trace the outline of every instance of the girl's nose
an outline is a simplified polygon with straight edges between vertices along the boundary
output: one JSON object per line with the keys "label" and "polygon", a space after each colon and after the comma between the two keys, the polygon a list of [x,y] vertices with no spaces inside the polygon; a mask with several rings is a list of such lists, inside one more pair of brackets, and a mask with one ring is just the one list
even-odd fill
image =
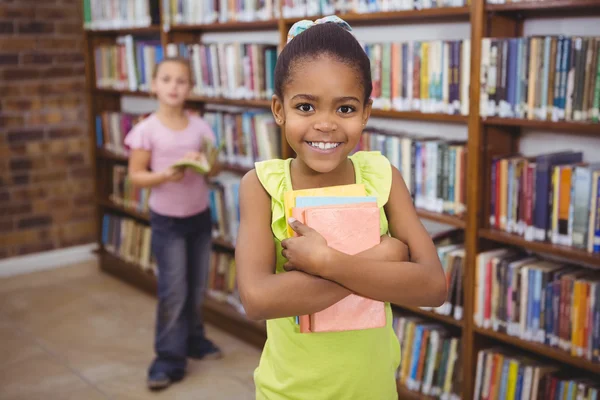
{"label": "girl's nose", "polygon": [[335,131],[337,128],[337,124],[336,124],[332,122],[325,121],[322,121],[315,123],[314,128],[316,130],[324,132],[328,132]]}

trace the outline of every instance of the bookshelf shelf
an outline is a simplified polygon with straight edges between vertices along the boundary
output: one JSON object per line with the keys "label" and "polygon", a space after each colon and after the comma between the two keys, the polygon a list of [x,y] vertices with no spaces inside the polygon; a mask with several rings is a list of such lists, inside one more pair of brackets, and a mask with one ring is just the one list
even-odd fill
{"label": "bookshelf shelf", "polygon": [[373,109],[371,113],[371,117],[375,117],[395,119],[438,122],[461,124],[466,124],[468,120],[468,116],[437,113],[423,113],[415,111],[399,111],[391,110]]}
{"label": "bookshelf shelf", "polygon": [[570,15],[600,15],[600,3],[596,0],[551,0],[537,1],[527,0],[529,1],[511,2],[503,4],[486,4],[486,11],[506,15],[515,15],[527,17],[538,17],[564,15],[567,13]]}
{"label": "bookshelf shelf", "polygon": [[98,204],[105,208],[125,214],[137,220],[142,222],[149,223],[150,219],[149,214],[138,211],[115,203],[109,200],[98,199]]}
{"label": "bookshelf shelf", "polygon": [[446,214],[442,214],[422,209],[416,209],[417,213],[419,217],[430,220],[446,224],[463,229],[467,228],[466,227],[466,222],[461,218],[457,216]]}
{"label": "bookshelf shelf", "polygon": [[600,254],[587,252],[579,249],[566,246],[558,245],[546,242],[528,241],[519,236],[493,229],[479,229],[479,237],[494,241],[524,248],[536,252],[554,255],[560,257],[567,259],[571,262],[577,262],[598,268],[600,268]]}
{"label": "bookshelf shelf", "polygon": [[463,321],[455,319],[452,317],[440,314],[433,311],[425,310],[418,308],[419,307],[403,306],[394,304],[393,307],[401,310],[405,310],[411,313],[422,316],[428,319],[432,319],[445,324],[454,326],[459,328],[463,328]]}
{"label": "bookshelf shelf", "polygon": [[134,35],[149,34],[160,34],[160,26],[156,25],[151,25],[153,26],[141,27],[118,28],[116,29],[91,29],[85,30],[86,34],[92,36],[117,36],[130,34]]}
{"label": "bookshelf shelf", "polygon": [[488,126],[511,127],[558,131],[563,131],[569,133],[588,134],[592,134],[600,135],[600,124],[596,123],[574,122],[557,122],[538,120],[534,120],[510,118],[489,117],[482,119],[482,123]]}
{"label": "bookshelf shelf", "polygon": [[237,31],[260,30],[269,29],[273,30],[278,28],[279,19],[273,20],[249,21],[235,21],[220,23],[203,24],[193,25],[176,24],[170,26],[170,32],[186,32],[207,31],[216,32]]}
{"label": "bookshelf shelf", "polygon": [[[423,22],[424,21],[468,21],[470,13],[469,7],[439,7],[417,10],[408,10],[385,12],[363,13],[348,13],[338,14],[338,16],[354,26],[363,25],[372,25],[396,23],[411,21]],[[286,26],[290,26],[296,22],[304,18],[285,18],[284,22]],[[313,20],[321,17],[318,16],[305,18]]]}
{"label": "bookshelf shelf", "polygon": [[476,327],[474,327],[474,331],[478,334],[525,350],[571,366],[596,374],[600,374],[600,364],[596,364],[591,362],[586,359],[574,357],[567,352],[544,345],[539,343],[526,341],[519,338],[487,329]]}
{"label": "bookshelf shelf", "polygon": [[101,159],[110,160],[121,163],[125,163],[128,161],[128,157],[124,155],[122,155],[116,154],[112,152],[102,148],[98,148],[96,151],[96,156]]}

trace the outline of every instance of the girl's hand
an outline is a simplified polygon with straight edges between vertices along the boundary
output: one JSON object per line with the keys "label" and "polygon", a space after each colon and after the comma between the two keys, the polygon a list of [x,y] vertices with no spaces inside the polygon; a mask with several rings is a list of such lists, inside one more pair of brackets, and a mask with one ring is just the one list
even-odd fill
{"label": "girl's hand", "polygon": [[163,172],[163,176],[165,181],[174,182],[179,182],[184,177],[184,173],[183,169],[179,168],[174,168],[170,167],[164,171]]}
{"label": "girl's hand", "polygon": [[332,249],[328,247],[325,239],[315,230],[301,223],[294,218],[290,218],[289,222],[291,227],[299,236],[283,240],[281,244],[283,248],[282,255],[288,260],[283,266],[286,271],[297,270],[313,275],[320,276],[327,263],[326,260]]}

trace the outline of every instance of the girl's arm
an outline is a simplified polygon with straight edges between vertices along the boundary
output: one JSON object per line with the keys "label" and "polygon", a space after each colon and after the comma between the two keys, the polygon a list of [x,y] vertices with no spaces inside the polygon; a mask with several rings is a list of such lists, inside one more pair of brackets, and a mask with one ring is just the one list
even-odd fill
{"label": "girl's arm", "polygon": [[183,171],[178,169],[170,168],[164,171],[158,172],[152,172],[148,170],[151,155],[151,151],[140,149],[132,149],[129,159],[128,170],[129,176],[133,185],[138,187],[149,188],[156,186],[168,181],[176,182],[182,179],[184,175]]}
{"label": "girl's arm", "polygon": [[[363,296],[400,305],[417,306],[440,306],[446,299],[447,294],[446,279],[434,245],[429,235],[421,223],[412,204],[412,200],[400,173],[396,168],[392,166],[392,186],[388,202],[385,208],[391,235],[402,242],[407,243],[411,256],[409,261],[389,261],[367,260],[360,255],[352,256],[339,252],[327,247],[327,251],[321,250],[320,235],[306,226],[296,221],[291,225],[308,240],[303,243],[299,241],[284,244],[294,248],[285,250],[297,257],[297,262],[290,263],[285,269],[298,268],[336,282]],[[316,247],[318,255],[310,258],[299,256],[299,251]]]}
{"label": "girl's arm", "polygon": [[352,292],[334,282],[299,271],[275,274],[276,252],[271,226],[271,205],[270,198],[260,183],[254,169],[242,178],[239,190],[240,224],[235,249],[235,257],[238,287],[242,303],[249,318],[260,320],[310,314],[324,309],[334,304]]}

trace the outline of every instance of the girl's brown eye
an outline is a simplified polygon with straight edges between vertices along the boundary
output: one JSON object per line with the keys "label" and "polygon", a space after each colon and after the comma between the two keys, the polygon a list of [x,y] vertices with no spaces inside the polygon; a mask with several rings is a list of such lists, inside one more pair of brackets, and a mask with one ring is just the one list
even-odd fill
{"label": "girl's brown eye", "polygon": [[301,104],[297,106],[297,110],[298,109],[303,112],[309,112],[313,110],[311,105],[304,103],[306,104]]}

